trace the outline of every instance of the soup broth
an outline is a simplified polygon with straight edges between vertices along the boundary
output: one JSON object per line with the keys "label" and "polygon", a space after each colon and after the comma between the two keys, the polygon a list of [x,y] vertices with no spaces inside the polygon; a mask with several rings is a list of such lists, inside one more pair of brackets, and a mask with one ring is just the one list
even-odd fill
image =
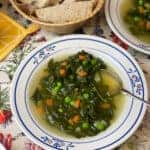
{"label": "soup broth", "polygon": [[[93,120],[91,122],[87,123],[87,119],[85,122],[84,116],[85,118],[88,116],[84,115],[82,119],[80,116],[80,121],[75,124],[73,121],[73,123],[68,121],[70,123],[66,124],[69,126],[73,126],[75,129],[69,129],[71,130],[73,134],[71,134],[67,132],[63,129],[62,131],[60,128],[61,127],[56,127],[51,124],[50,123],[47,118],[47,115],[43,105],[39,102],[35,104],[35,100],[32,100],[33,95],[34,95],[37,88],[40,88],[41,80],[50,73],[46,72],[47,66],[43,66],[45,67],[39,69],[35,74],[32,79],[30,86],[29,94],[31,98],[31,99],[29,102],[31,111],[33,115],[37,122],[47,130],[54,134],[56,134],[63,137],[65,136],[66,137],[75,138],[73,137],[79,138],[89,136],[93,136],[105,130],[115,121],[116,121],[120,114],[124,106],[125,100],[124,102],[125,96],[120,92],[116,95],[111,97],[110,101],[107,101],[107,100],[103,102],[100,101],[99,107],[96,106],[95,109],[104,109],[105,113],[104,117],[98,118],[100,117],[95,117],[94,123]],[[81,97],[80,103],[83,103],[83,104],[79,106],[79,108],[77,108],[73,105],[66,103],[66,105],[72,105],[67,109],[73,109],[71,110],[75,111],[75,114],[78,114],[80,108],[81,109],[82,111],[82,105],[84,105],[84,104],[83,100],[88,100]],[[105,118],[108,122],[109,124],[105,127],[97,121],[99,119],[99,120],[103,120],[105,121]],[[89,126],[92,126],[92,124],[96,131],[94,133],[90,133],[88,130]],[[76,129],[80,128],[78,127],[83,128],[82,134],[80,134],[76,133]],[[79,54],[75,55],[75,57],[80,54],[88,55],[90,55],[84,52],[80,52]],[[99,123],[99,127],[97,127],[99,129],[96,129],[96,124],[95,126],[96,122],[97,124]],[[66,102],[63,97],[62,100],[64,100],[64,104]],[[60,60],[61,63],[64,63],[64,61]],[[106,68],[110,69],[111,71],[113,70],[108,67]],[[87,105],[90,105],[90,103],[87,103]],[[63,113],[61,110],[59,113]],[[62,126],[63,124],[63,119],[62,121]],[[110,80],[109,78],[109,82],[111,82]],[[93,114],[94,112],[97,110],[94,110]],[[104,122],[102,121],[104,124],[106,123]],[[99,61],[102,63],[104,62]],[[49,105],[51,103],[50,101]],[[75,100],[77,99],[76,97]],[[73,107],[74,107],[76,108],[72,108]],[[74,112],[73,115],[74,116]]]}
{"label": "soup broth", "polygon": [[[145,6],[137,6],[136,1],[138,4],[138,0],[122,0],[120,8],[121,17],[123,21],[126,28],[138,39],[144,42],[149,44],[150,42],[150,1],[147,0],[147,5],[149,5],[149,8],[146,9]],[[147,12],[145,19],[144,18],[144,11],[145,13]],[[140,10],[142,14],[139,13]],[[143,10],[143,14],[142,12]]]}

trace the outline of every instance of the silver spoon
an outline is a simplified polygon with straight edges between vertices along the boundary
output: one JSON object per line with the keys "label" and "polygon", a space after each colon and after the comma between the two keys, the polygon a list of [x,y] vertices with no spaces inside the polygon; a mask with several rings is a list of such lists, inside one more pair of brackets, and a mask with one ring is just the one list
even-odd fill
{"label": "silver spoon", "polygon": [[[135,98],[135,99],[140,101],[144,103],[150,107],[150,102],[147,100],[145,100],[135,95],[131,92],[130,91],[123,88],[123,84],[121,79],[120,78],[116,73],[108,71],[109,70],[102,70],[100,74],[101,74],[101,77],[103,77],[107,76],[107,79],[111,79],[112,82],[114,82],[112,83],[116,85],[114,89],[112,89],[112,93],[110,94],[114,95],[117,94],[121,91],[124,91],[122,92],[126,93],[131,96]],[[107,86],[109,86],[112,84],[109,84],[109,82],[110,81],[106,81],[106,85],[108,82],[109,85]],[[108,87],[110,88],[112,87],[110,87]]]}

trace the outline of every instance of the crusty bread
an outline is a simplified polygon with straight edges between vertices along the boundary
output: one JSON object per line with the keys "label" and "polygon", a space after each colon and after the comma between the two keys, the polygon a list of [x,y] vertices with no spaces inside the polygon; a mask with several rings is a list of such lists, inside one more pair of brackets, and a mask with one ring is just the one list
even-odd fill
{"label": "crusty bread", "polygon": [[20,2],[27,4],[31,4],[35,1],[33,0],[17,0]]}
{"label": "crusty bread", "polygon": [[64,0],[63,3],[64,5],[64,3],[75,2],[77,0]]}
{"label": "crusty bread", "polygon": [[32,6],[33,7],[38,8],[42,8],[50,5],[54,5],[60,1],[58,0],[18,0],[21,2],[25,4],[28,4]]}
{"label": "crusty bread", "polygon": [[90,1],[83,1],[67,3],[62,3],[62,4],[50,7],[38,9],[35,11],[36,15],[39,19],[39,20],[47,22],[58,23],[62,23],[76,21],[81,20],[88,17],[88,16],[92,15],[93,10],[96,4],[97,4],[97,0],[92,0]]}

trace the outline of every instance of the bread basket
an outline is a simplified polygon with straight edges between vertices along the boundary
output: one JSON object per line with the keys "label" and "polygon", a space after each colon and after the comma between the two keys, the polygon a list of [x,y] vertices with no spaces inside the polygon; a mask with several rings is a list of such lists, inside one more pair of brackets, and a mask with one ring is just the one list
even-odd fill
{"label": "bread basket", "polygon": [[84,18],[84,19],[72,22],[70,22],[62,24],[49,23],[41,21],[40,21],[34,17],[28,15],[19,8],[17,4],[16,0],[10,0],[11,3],[14,8],[25,18],[41,26],[41,28],[43,28],[49,31],[61,34],[65,34],[70,33],[81,27],[101,10],[102,6],[103,6],[104,0],[98,0],[97,3],[97,4],[92,14],[86,18]]}

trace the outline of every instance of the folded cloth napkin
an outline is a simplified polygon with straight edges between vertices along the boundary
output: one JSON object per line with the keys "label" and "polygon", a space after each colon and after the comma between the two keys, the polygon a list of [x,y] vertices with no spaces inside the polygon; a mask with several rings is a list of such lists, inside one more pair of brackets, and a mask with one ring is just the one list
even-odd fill
{"label": "folded cloth napkin", "polygon": [[16,47],[27,35],[32,33],[38,30],[39,28],[39,26],[35,24],[31,24],[27,29],[23,27],[8,16],[2,12],[0,12],[0,61],[1,61]]}

